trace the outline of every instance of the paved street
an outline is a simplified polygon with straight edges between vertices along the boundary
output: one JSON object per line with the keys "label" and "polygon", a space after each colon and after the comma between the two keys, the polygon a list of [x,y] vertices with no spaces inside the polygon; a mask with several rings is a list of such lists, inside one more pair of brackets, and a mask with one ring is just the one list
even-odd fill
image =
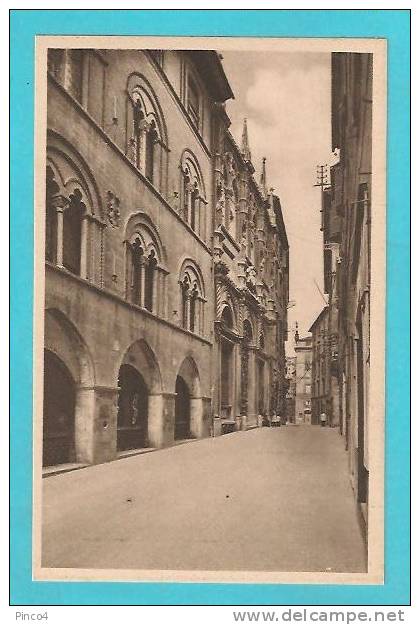
{"label": "paved street", "polygon": [[364,546],[348,476],[343,443],[336,429],[307,426],[290,426],[235,433],[221,437],[196,441],[44,479],[43,567],[236,570],[364,572],[365,568]]}

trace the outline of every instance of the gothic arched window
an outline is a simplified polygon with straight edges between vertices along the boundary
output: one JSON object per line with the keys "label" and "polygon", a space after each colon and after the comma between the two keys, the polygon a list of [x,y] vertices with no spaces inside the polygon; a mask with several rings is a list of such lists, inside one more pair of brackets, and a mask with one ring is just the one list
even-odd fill
{"label": "gothic arched window", "polygon": [[141,75],[133,74],[129,77],[127,86],[128,100],[127,123],[127,155],[132,162],[155,187],[162,191],[167,154],[166,131],[164,122],[159,105],[146,80]]}
{"label": "gothic arched window", "polygon": [[45,251],[46,260],[56,263],[57,214],[56,208],[54,205],[54,198],[59,192],[59,187],[54,178],[54,173],[49,165],[47,166],[46,175],[46,218]]}
{"label": "gothic arched window", "polygon": [[101,259],[93,256],[92,251],[102,239],[103,222],[101,208],[96,186],[80,156],[72,151],[67,152],[67,146],[63,146],[59,137],[50,133],[48,139],[46,179],[45,257],[47,261],[67,270],[81,278],[100,282],[101,270]]}
{"label": "gothic arched window", "polygon": [[164,295],[165,291],[165,282],[167,273],[162,264],[162,246],[159,238],[152,225],[146,217],[134,215],[127,225],[127,237],[126,242],[127,248],[126,287],[126,296],[129,301],[155,314],[164,315],[165,311]]}
{"label": "gothic arched window", "polygon": [[182,327],[192,332],[202,334],[204,330],[204,304],[205,302],[202,278],[197,267],[191,262],[184,263],[181,273],[180,283],[181,297],[181,323]]}
{"label": "gothic arched window", "polygon": [[156,270],[157,262],[155,252],[153,248],[147,258],[146,268],[145,273],[145,296],[144,307],[151,312],[153,312],[153,303],[155,287],[154,280]]}
{"label": "gothic arched window", "polygon": [[222,312],[221,319],[225,326],[229,329],[233,329],[234,325],[233,316],[231,308],[227,305],[226,305]]}
{"label": "gothic arched window", "polygon": [[184,151],[181,161],[181,172],[182,176],[181,183],[181,195],[182,217],[201,238],[205,238],[205,229],[204,208],[206,204],[204,185],[198,163],[193,154],[188,151]]}
{"label": "gothic arched window", "polygon": [[63,266],[76,275],[80,275],[81,265],[82,235],[82,222],[87,208],[82,200],[82,194],[80,189],[76,188],[69,198],[69,202],[64,211],[63,228]]}

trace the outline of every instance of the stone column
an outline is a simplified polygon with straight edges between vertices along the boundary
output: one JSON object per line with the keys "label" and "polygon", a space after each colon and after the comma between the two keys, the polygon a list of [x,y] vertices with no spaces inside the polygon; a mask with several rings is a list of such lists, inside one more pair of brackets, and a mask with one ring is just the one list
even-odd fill
{"label": "stone column", "polygon": [[146,154],[146,141],[147,125],[145,121],[141,122],[139,136],[139,161],[138,166],[141,171],[145,174]]}
{"label": "stone column", "polygon": [[186,190],[187,196],[187,211],[186,220],[189,225],[191,222],[191,217],[192,201],[192,197],[191,190],[188,188],[187,192]]}
{"label": "stone column", "polygon": [[150,446],[159,448],[170,445],[174,440],[175,414],[175,403],[176,393],[162,393],[158,394],[149,394],[148,419],[148,436]]}
{"label": "stone column", "polygon": [[62,206],[57,209],[57,242],[56,261],[58,266],[63,268],[63,238],[64,216],[64,212]]}
{"label": "stone column", "polygon": [[156,315],[161,316],[162,310],[161,311],[162,283],[162,278],[163,276],[160,267],[156,267],[156,272],[154,290],[154,298],[155,306],[154,311]]}
{"label": "stone column", "polygon": [[161,144],[160,139],[156,138],[153,145],[153,183],[156,188],[161,192]]}
{"label": "stone column", "polygon": [[256,389],[257,379],[255,368],[255,353],[254,349],[249,349],[248,358],[248,401],[247,426],[250,427],[257,425],[257,417],[256,394]]}
{"label": "stone column", "polygon": [[190,433],[193,438],[203,438],[203,405],[201,397],[190,397]]}
{"label": "stone column", "polygon": [[[234,389],[232,403],[232,417],[236,419],[238,416],[240,419],[241,411],[241,368],[240,345],[236,342],[233,347],[234,358],[233,367]],[[242,426],[238,425],[239,429]]]}
{"label": "stone column", "polygon": [[189,330],[190,330],[190,303],[191,295],[188,291],[186,294],[186,329]]}
{"label": "stone column", "polygon": [[138,262],[140,263],[139,280],[140,302],[135,302],[138,303],[143,309],[145,305],[145,262],[146,262],[143,258]]}
{"label": "stone column", "polygon": [[205,303],[203,299],[201,299],[199,300],[200,306],[200,318],[199,323],[200,321],[199,333],[202,335],[206,334],[205,333],[204,320],[204,311]]}
{"label": "stone column", "polygon": [[56,263],[59,267],[63,267],[63,240],[64,218],[64,210],[68,207],[69,203],[68,199],[61,195],[57,195],[52,198],[51,202],[53,207],[56,211],[57,221],[56,246]]}
{"label": "stone column", "polygon": [[[202,436],[207,437],[211,435],[213,430],[212,407],[212,401],[210,397],[201,397],[202,407]],[[216,435],[216,432],[214,432],[213,435]]]}
{"label": "stone column", "polygon": [[200,224],[200,231],[199,233],[202,240],[205,241],[207,240],[207,219],[206,202],[204,199],[200,198],[199,202]]}
{"label": "stone column", "polygon": [[161,306],[162,314],[163,318],[167,319],[168,317],[167,304],[168,306],[167,297],[167,272],[162,272],[162,279],[161,300]]}
{"label": "stone column", "polygon": [[80,275],[83,279],[87,279],[87,258],[88,238],[87,234],[88,230],[88,218],[86,214],[82,219],[81,224],[81,246],[80,269]]}
{"label": "stone column", "polygon": [[164,433],[163,410],[163,398],[162,394],[149,394],[148,403],[148,436],[149,446],[159,448],[164,446]]}
{"label": "stone column", "polygon": [[98,386],[96,387],[78,387],[76,395],[75,426],[75,436],[76,462],[95,464],[111,460],[116,457],[117,439],[117,412],[118,388]]}
{"label": "stone column", "polygon": [[159,285],[159,275],[157,267],[155,267],[153,273],[151,274],[152,276],[152,311],[156,316],[157,312],[158,293]]}
{"label": "stone column", "polygon": [[248,382],[249,368],[249,352],[248,345],[243,341],[241,345],[241,402],[240,411],[242,419],[242,429],[246,429],[247,424],[248,406],[248,400],[249,386]]}

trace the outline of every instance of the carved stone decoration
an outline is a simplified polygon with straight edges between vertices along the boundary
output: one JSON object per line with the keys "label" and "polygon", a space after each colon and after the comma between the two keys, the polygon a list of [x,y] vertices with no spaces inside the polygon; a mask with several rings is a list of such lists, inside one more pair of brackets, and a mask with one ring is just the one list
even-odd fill
{"label": "carved stone decoration", "polygon": [[215,264],[214,267],[214,271],[215,275],[227,275],[229,272],[229,267],[222,261],[218,260]]}
{"label": "carved stone decoration", "polygon": [[245,221],[242,226],[241,241],[241,247],[242,251],[246,251],[248,244],[248,238],[247,225]]}
{"label": "carved stone decoration", "polygon": [[119,227],[121,220],[121,215],[119,207],[120,205],[120,200],[115,194],[110,191],[107,191],[107,200],[106,202],[108,219],[112,227],[117,228]]}
{"label": "carved stone decoration", "polygon": [[225,214],[226,202],[224,186],[220,183],[218,183],[216,191],[217,197],[216,208],[216,212],[218,215],[218,222],[223,224]]}
{"label": "carved stone decoration", "polygon": [[248,411],[248,383],[249,361],[249,352],[248,341],[244,339],[241,345],[241,415],[247,415]]}
{"label": "carved stone decoration", "polygon": [[224,171],[225,175],[225,188],[228,193],[233,193],[233,183],[236,176],[236,172],[235,170],[233,156],[230,152],[226,152],[224,156],[225,163],[225,167]]}
{"label": "carved stone decoration", "polygon": [[247,268],[246,273],[246,282],[247,286],[251,291],[255,293],[256,292],[257,278],[256,271],[255,267],[252,265]]}

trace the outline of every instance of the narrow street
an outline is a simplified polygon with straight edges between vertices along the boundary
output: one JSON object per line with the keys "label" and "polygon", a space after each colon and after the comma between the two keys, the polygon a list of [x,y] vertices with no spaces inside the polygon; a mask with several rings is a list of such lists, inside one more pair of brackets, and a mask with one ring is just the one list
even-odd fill
{"label": "narrow street", "polygon": [[343,443],[336,429],[302,425],[268,429],[264,428],[196,441],[153,452],[46,478],[43,482],[43,567],[103,568],[302,571],[365,572],[365,550],[349,479]]}

